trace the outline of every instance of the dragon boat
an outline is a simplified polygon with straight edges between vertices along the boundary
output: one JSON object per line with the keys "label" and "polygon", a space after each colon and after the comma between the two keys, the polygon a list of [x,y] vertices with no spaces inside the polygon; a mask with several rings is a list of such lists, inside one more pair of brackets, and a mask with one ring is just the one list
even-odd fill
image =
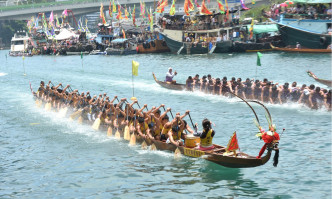
{"label": "dragon boat", "polygon": [[332,49],[318,49],[302,48],[286,48],[288,47],[284,48],[276,47],[271,44],[270,43],[272,50],[279,51],[287,52],[300,53],[331,53],[332,51]]}
{"label": "dragon boat", "polygon": [[[146,137],[142,137],[136,133],[130,133],[128,125],[125,127],[124,131],[120,133],[117,129],[114,129],[106,125],[100,125],[100,121],[98,127],[99,128],[95,128],[95,122],[92,124],[89,120],[81,118],[80,117],[83,109],[72,109],[67,106],[66,108],[62,108],[58,112],[64,117],[69,117],[70,120],[77,120],[78,123],[92,125],[92,129],[102,132],[105,132],[107,136],[113,136],[112,132],[116,132],[114,136],[119,139],[123,138],[124,141],[130,141],[129,144],[131,145],[141,143],[143,148],[147,148],[149,145],[151,150],[164,150],[174,152],[177,154],[181,153],[185,156],[196,158],[202,158],[208,161],[213,162],[217,164],[225,167],[236,168],[247,168],[261,166],[268,162],[271,156],[272,150],[277,150],[276,146],[272,143],[266,146],[268,149],[266,154],[260,158],[255,157],[239,151],[233,150],[229,150],[229,146],[225,147],[218,145],[214,144],[214,148],[210,150],[201,150],[195,147],[200,141],[200,137],[187,137],[183,146],[177,146],[173,144],[162,141],[157,140]],[[48,111],[56,111],[56,109],[52,108],[50,102],[44,102],[37,97],[36,93],[32,92],[35,98],[37,107],[44,108]],[[62,109],[67,109],[66,114],[62,114],[63,110]],[[194,142],[190,141],[194,138]],[[258,119],[256,115],[257,121]],[[232,137],[233,138],[235,132]]]}
{"label": "dragon boat", "polygon": [[157,79],[154,73],[152,73],[155,81],[156,83],[165,88],[173,90],[185,90],[186,86],[185,84],[174,83],[170,83],[165,81],[164,82]]}

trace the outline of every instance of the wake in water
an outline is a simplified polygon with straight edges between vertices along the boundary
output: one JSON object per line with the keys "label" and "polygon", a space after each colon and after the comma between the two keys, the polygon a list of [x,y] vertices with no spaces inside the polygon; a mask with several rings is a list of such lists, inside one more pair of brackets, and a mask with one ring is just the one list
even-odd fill
{"label": "wake in water", "polygon": [[0,76],[5,76],[9,74],[0,72]]}

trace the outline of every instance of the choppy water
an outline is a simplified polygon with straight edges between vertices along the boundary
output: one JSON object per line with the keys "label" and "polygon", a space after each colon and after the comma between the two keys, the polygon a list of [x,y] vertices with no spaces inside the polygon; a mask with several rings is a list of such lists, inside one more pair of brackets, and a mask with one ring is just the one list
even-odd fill
{"label": "choppy water", "polygon": [[[179,56],[167,54],[153,55],[113,56],[84,56],[82,69],[80,56],[57,57],[53,56],[37,56],[25,58],[23,67],[23,60],[19,57],[5,57],[6,51],[0,51],[0,127],[0,198],[192,198],[313,198],[331,198],[331,113],[324,110],[313,111],[298,104],[276,105],[268,105],[278,129],[287,128],[281,137],[279,166],[274,168],[271,160],[265,165],[257,168],[239,169],[229,169],[204,160],[184,157],[179,160],[174,159],[172,153],[158,151],[154,152],[142,150],[139,146],[129,147],[126,142],[107,137],[105,133],[92,131],[90,127],[58,117],[56,113],[47,113],[36,107],[30,93],[29,80],[35,91],[41,80],[72,85],[80,91],[89,91],[94,94],[107,92],[109,96],[132,97],[131,60],[140,62],[139,76],[135,78],[135,94],[141,103],[147,103],[149,107],[163,103],[175,112],[190,110],[194,122],[200,123],[205,116],[214,122],[216,134],[214,142],[225,146],[233,132],[237,131],[241,151],[257,156],[263,143],[255,137],[257,131],[252,121],[254,117],[249,108],[238,100],[197,93],[170,91],[159,87],[153,80],[151,73],[154,72],[159,79],[163,79],[168,67],[172,66],[179,74],[176,78],[178,82],[184,82],[187,76],[196,74],[205,75],[209,73],[216,77],[229,77],[256,78],[256,54],[235,54]],[[316,83],[305,73],[308,68],[322,78],[331,79],[331,55],[312,55],[277,53],[264,53],[262,59],[263,66],[257,68],[257,78],[267,78],[277,82]],[[267,126],[262,108],[254,105],[262,122]]]}

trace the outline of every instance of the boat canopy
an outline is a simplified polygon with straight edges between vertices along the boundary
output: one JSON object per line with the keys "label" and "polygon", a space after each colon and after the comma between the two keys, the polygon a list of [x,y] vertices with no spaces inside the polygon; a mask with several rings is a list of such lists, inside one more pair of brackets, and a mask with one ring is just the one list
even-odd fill
{"label": "boat canopy", "polygon": [[[276,24],[271,24],[267,25],[254,25],[253,30],[253,34],[259,34],[263,33],[274,32],[278,31],[278,28]],[[247,25],[247,27],[248,33],[251,25]]]}
{"label": "boat canopy", "polygon": [[127,41],[127,39],[117,38],[119,39],[115,39],[110,42],[112,43],[122,43],[126,41]]}
{"label": "boat canopy", "polygon": [[330,4],[331,2],[331,0],[293,0],[294,3],[298,3],[311,4],[321,4],[325,3]]}

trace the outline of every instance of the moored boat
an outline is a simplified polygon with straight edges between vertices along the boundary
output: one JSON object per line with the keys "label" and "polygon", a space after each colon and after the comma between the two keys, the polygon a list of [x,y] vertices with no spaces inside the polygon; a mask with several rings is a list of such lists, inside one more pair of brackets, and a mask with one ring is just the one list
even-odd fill
{"label": "moored boat", "polygon": [[137,54],[137,46],[136,44],[131,42],[127,39],[115,39],[111,41],[111,47],[106,48],[106,51],[107,55],[124,55]]}
{"label": "moored boat", "polygon": [[11,40],[11,48],[9,54],[9,55],[14,56],[21,56],[25,55],[28,49],[29,43],[29,37],[27,33],[28,32],[23,31],[19,31],[15,33]]}
{"label": "moored boat", "polygon": [[272,49],[278,51],[290,52],[299,53],[331,53],[332,51],[331,49],[317,49],[301,48],[286,48],[286,47],[284,48],[276,47],[271,44]]}
{"label": "moored boat", "polygon": [[155,82],[156,80],[156,83],[165,88],[173,90],[185,90],[186,87],[185,84],[171,83],[160,81],[157,79],[154,73],[151,74],[153,75]]}
{"label": "moored boat", "polygon": [[148,42],[141,43],[137,45],[138,49],[138,53],[142,54],[145,53],[157,53],[170,52],[170,50],[167,45],[165,41],[163,40],[156,39]]}

